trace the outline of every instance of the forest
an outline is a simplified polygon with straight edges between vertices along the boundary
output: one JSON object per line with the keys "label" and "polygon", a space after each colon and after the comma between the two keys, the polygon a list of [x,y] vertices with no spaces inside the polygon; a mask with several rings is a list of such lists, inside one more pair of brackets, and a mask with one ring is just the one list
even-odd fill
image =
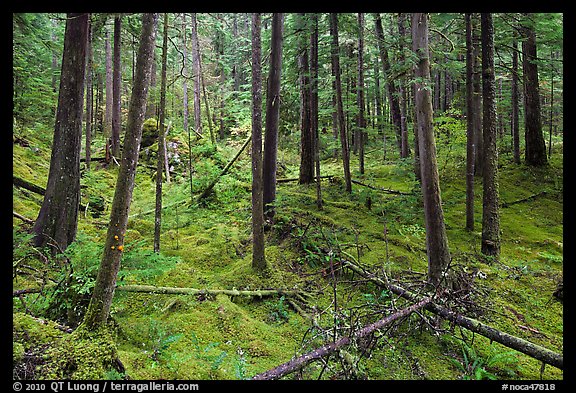
{"label": "forest", "polygon": [[174,13],[13,13],[13,91],[12,380],[194,381],[219,380],[499,380],[538,381],[544,391],[563,381],[563,13]]}

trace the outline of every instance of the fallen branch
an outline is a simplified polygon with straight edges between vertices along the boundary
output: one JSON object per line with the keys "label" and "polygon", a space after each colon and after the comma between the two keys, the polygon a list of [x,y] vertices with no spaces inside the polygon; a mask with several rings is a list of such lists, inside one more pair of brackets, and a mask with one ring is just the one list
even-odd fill
{"label": "fallen branch", "polygon": [[159,287],[147,285],[123,285],[116,288],[117,291],[163,294],[201,295],[214,295],[223,294],[231,296],[248,296],[255,297],[282,296],[302,296],[307,294],[303,292],[296,290],[270,289],[257,290],[217,289],[203,289],[189,288],[167,287]]}
{"label": "fallen branch", "polygon": [[21,220],[26,223],[31,224],[35,223],[34,222],[34,220],[27,218],[21,215],[14,211],[13,212],[13,216]]}
{"label": "fallen branch", "polygon": [[29,288],[25,289],[17,290],[13,291],[13,297],[18,297],[25,294],[36,293],[40,293],[42,289],[38,288]]}
{"label": "fallen branch", "polygon": [[45,189],[32,183],[25,180],[14,175],[13,176],[13,184],[19,187],[21,187],[30,191],[36,193],[40,195],[45,195]]}
{"label": "fallen branch", "polygon": [[521,199],[515,201],[509,202],[503,202],[501,205],[502,208],[506,208],[512,205],[513,205],[525,202],[532,200],[536,198],[547,194],[547,191],[542,191],[540,192]]}
{"label": "fallen branch", "polygon": [[[300,179],[298,178],[281,178],[276,180],[276,183],[285,183],[290,182],[297,181]],[[325,176],[320,176],[321,179],[331,179],[335,176],[333,175],[323,175]]]}
{"label": "fallen branch", "polygon": [[406,308],[400,310],[364,327],[354,333],[351,337],[347,336],[341,338],[291,360],[272,369],[264,372],[253,377],[254,380],[263,380],[278,379],[288,374],[298,370],[313,361],[321,358],[335,351],[344,346],[348,345],[357,339],[364,337],[381,328],[399,319],[407,316],[413,312],[425,306],[431,302],[431,298],[425,298]]}
{"label": "fallen branch", "polygon": [[358,185],[369,188],[374,190],[381,191],[387,193],[401,195],[411,195],[412,193],[403,192],[401,191],[383,188],[381,188],[366,184],[356,180],[352,179],[351,178],[351,182]]}
{"label": "fallen branch", "polygon": [[[563,370],[563,355],[552,351],[541,346],[511,335],[474,319],[466,317],[434,303],[430,302],[424,308],[454,323],[471,331],[479,334],[503,345],[523,353],[529,356]],[[344,261],[343,265],[381,287],[389,289],[392,292],[408,300],[414,302],[419,300],[420,296],[412,292],[393,284],[386,282],[370,273],[358,266],[348,261]]]}
{"label": "fallen branch", "polygon": [[212,189],[220,179],[223,176],[227,173],[229,169],[238,158],[244,150],[251,140],[251,134],[245,141],[234,157],[232,158],[222,171],[212,182],[199,196],[197,199],[197,202],[207,197]]}

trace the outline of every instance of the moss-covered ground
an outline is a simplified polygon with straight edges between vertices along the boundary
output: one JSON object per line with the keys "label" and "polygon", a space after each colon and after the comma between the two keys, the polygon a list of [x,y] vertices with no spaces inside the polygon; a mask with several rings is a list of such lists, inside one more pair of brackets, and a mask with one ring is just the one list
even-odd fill
{"label": "moss-covered ground", "polygon": [[[82,178],[82,204],[88,207],[79,214],[78,239],[63,258],[47,259],[26,243],[26,224],[14,217],[14,290],[46,286],[41,293],[14,298],[14,375],[20,378],[240,379],[249,378],[331,340],[335,325],[340,336],[406,303],[394,295],[341,269],[333,276],[329,266],[343,256],[373,270],[402,285],[419,287],[427,270],[424,221],[419,190],[410,159],[399,160],[390,146],[384,162],[382,147],[373,142],[368,146],[365,175],[358,174],[357,156],[352,155],[353,178],[375,187],[403,191],[402,196],[354,185],[352,195],[345,194],[340,161],[326,153],[321,163],[321,173],[335,176],[322,182],[323,210],[317,210],[315,185],[278,184],[276,216],[266,233],[266,258],[270,268],[267,274],[256,274],[251,267],[250,157],[245,152],[204,203],[191,202],[186,161],[176,166],[172,181],[164,184],[161,248],[159,256],[152,252],[155,192],[153,169],[140,165],[137,176],[119,283],[215,289],[299,289],[311,294],[304,311],[317,315],[318,328],[290,304],[290,299],[281,296],[261,298],[151,294],[117,291],[113,302],[110,329],[96,338],[62,331],[55,326],[79,323],[98,267],[117,171],[113,165],[105,169],[95,161]],[[465,164],[462,137],[451,139],[438,135],[437,143],[443,206],[454,271],[469,279],[467,311],[491,326],[558,352],[563,352],[563,304],[552,295],[563,274],[563,167],[561,146],[557,144],[548,166],[537,169],[511,163],[510,153],[502,146],[499,171],[500,201],[510,203],[544,191],[537,197],[501,208],[502,255],[497,262],[480,257],[482,190],[480,178],[476,178],[475,231],[465,231]],[[563,372],[549,365],[541,371],[541,362],[436,319],[435,315],[423,312],[373,336],[371,341],[347,347],[326,364],[314,363],[287,378],[452,379],[482,377],[472,365],[474,358],[491,377],[505,379],[563,379]],[[19,131],[30,145],[14,144],[14,175],[44,187],[49,172],[50,144],[33,132]],[[240,136],[237,141],[220,142],[217,149],[197,140],[193,149],[193,192],[196,197],[234,154],[243,140]],[[13,211],[34,220],[42,200],[39,195],[13,187]],[[281,178],[298,176],[298,155],[280,141]],[[182,158],[188,153],[184,141],[173,137]],[[101,152],[99,138],[95,138],[95,157]],[[105,211],[90,209],[100,200]],[[124,370],[114,366],[116,356],[124,366]]]}

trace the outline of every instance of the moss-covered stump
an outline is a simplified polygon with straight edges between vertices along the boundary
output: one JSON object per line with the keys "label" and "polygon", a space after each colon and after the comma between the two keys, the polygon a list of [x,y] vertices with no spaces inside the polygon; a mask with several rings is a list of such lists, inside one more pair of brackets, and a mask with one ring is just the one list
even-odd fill
{"label": "moss-covered stump", "polygon": [[96,332],[89,332],[79,329],[71,333],[64,332],[58,324],[52,321],[32,317],[23,313],[13,313],[13,358],[14,364],[13,375],[15,379],[108,379],[109,375],[118,373],[123,371],[117,356],[115,341],[109,329],[104,328]]}

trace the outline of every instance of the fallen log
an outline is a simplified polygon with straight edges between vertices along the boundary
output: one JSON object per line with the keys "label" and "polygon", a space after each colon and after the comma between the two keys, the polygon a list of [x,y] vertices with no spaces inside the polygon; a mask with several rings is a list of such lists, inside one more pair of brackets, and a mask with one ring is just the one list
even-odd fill
{"label": "fallen log", "polygon": [[19,187],[21,187],[30,191],[36,193],[40,195],[45,195],[45,189],[32,183],[25,180],[14,175],[13,176],[13,184]]}
{"label": "fallen log", "polygon": [[502,208],[506,208],[513,205],[521,203],[530,201],[539,197],[547,194],[547,190],[546,192],[545,190],[540,192],[521,199],[510,202],[503,202],[501,205]]}
{"label": "fallen log", "polygon": [[214,295],[223,294],[231,296],[249,296],[254,297],[285,296],[302,296],[307,294],[301,291],[295,290],[273,289],[251,290],[223,289],[202,289],[190,288],[168,287],[159,287],[148,285],[123,285],[116,288],[117,291],[134,292],[160,294],[171,294],[194,295]]}
{"label": "fallen log", "polygon": [[351,182],[355,184],[375,190],[387,193],[401,195],[412,195],[412,193],[403,192],[401,191],[377,187],[363,183],[357,180],[351,179]]}
{"label": "fallen log", "polygon": [[351,336],[345,336],[333,342],[328,343],[314,350],[297,357],[272,369],[259,374],[253,377],[254,380],[263,380],[278,379],[286,375],[302,368],[313,361],[321,358],[335,351],[344,346],[348,345],[357,339],[364,337],[381,328],[399,319],[407,316],[413,312],[425,306],[431,302],[431,298],[425,298],[420,300],[416,303],[406,308],[400,310],[364,327],[357,331]]}
{"label": "fallen log", "polygon": [[[276,183],[285,183],[299,180],[299,178],[281,178],[276,180]],[[335,176],[333,175],[323,175],[325,176],[320,176],[321,179],[331,179]]]}
{"label": "fallen log", "polygon": [[225,175],[244,150],[251,140],[251,134],[245,141],[234,157],[232,158],[221,172],[203,192],[198,196],[197,201],[198,202],[208,196],[210,192],[220,179],[221,177]]}
{"label": "fallen log", "polygon": [[[466,329],[495,341],[509,348],[511,348],[559,369],[563,369],[563,355],[518,337],[516,337],[474,319],[466,317],[446,308],[440,306],[430,301],[424,308]],[[420,300],[420,296],[410,291],[396,285],[388,283],[349,261],[344,261],[342,265],[353,271],[381,287],[386,288],[397,295],[413,302]]]}

